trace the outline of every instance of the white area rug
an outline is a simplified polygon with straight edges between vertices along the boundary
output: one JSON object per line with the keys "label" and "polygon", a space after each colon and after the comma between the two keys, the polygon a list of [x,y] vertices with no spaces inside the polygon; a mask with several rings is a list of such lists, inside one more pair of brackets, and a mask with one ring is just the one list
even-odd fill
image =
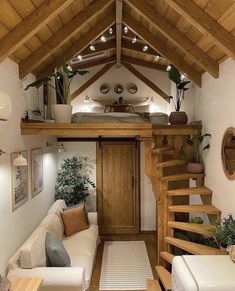
{"label": "white area rug", "polygon": [[146,246],[144,241],[117,241],[113,242],[105,242],[103,256],[102,261],[102,265],[100,283],[99,290],[146,290],[146,279],[153,279],[153,276],[147,252]]}

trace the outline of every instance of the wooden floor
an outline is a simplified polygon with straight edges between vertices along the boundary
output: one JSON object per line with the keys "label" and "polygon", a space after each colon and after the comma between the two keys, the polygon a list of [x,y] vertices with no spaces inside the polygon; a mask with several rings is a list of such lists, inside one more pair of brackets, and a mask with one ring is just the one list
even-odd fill
{"label": "wooden floor", "polygon": [[102,258],[104,243],[104,241],[127,241],[136,240],[145,241],[149,258],[154,276],[155,276],[156,256],[156,234],[142,234],[138,235],[109,235],[101,236],[101,240],[102,242],[98,247],[97,255],[92,277],[90,287],[90,291],[99,291],[99,283],[101,270]]}

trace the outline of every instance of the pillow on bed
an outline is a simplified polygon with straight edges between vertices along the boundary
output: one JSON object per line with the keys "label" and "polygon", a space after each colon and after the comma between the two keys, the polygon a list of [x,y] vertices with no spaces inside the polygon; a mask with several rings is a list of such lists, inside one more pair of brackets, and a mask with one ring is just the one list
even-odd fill
{"label": "pillow on bed", "polygon": [[104,113],[104,111],[105,107],[103,106],[93,106],[92,109],[92,111],[90,112],[95,113]]}
{"label": "pillow on bed", "polygon": [[150,111],[149,106],[150,105],[143,105],[141,106],[134,106],[135,113],[136,112],[142,112],[140,113],[145,112],[149,112]]}

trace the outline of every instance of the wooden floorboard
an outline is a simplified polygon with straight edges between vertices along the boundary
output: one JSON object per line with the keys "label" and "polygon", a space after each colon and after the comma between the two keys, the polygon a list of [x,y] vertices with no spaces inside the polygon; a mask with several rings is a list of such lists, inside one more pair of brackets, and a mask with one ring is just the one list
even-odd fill
{"label": "wooden floorboard", "polygon": [[[106,241],[134,241],[136,240],[145,241],[146,246],[152,270],[154,277],[156,280],[155,267],[157,263],[156,254],[157,253],[156,248],[156,234],[140,234],[138,235],[102,235],[101,238],[102,243],[98,246],[97,254],[92,276],[91,281],[90,287],[89,291],[99,291],[99,283],[101,270],[102,258],[104,243]],[[134,290],[137,291],[139,290]]]}

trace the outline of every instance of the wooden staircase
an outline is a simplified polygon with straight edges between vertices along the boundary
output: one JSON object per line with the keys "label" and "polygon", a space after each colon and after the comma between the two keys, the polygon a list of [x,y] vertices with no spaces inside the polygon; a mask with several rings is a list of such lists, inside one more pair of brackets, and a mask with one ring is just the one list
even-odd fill
{"label": "wooden staircase", "polygon": [[[212,218],[220,218],[221,213],[219,209],[212,205],[211,200],[213,194],[211,190],[204,186],[204,174],[192,174],[187,172],[185,168],[186,162],[178,157],[180,145],[176,145],[183,141],[178,136],[178,140],[172,143],[177,146],[158,146],[156,141],[156,146],[152,150],[152,164],[150,177],[157,202],[157,234],[158,232],[157,243],[158,265],[156,271],[159,284],[154,280],[147,284],[147,290],[171,290],[171,266],[175,253],[175,248],[181,249],[188,254],[197,255],[216,255],[220,254],[220,249],[181,239],[175,237],[175,231],[178,230],[199,234],[207,237],[211,235],[208,230],[211,226],[209,223],[205,224],[197,224],[189,222],[189,214],[206,214],[210,220]],[[192,195],[199,195],[203,203],[195,205],[189,205],[189,197]],[[196,185],[195,187],[189,187],[193,179]],[[162,289],[158,289],[160,284]]]}

